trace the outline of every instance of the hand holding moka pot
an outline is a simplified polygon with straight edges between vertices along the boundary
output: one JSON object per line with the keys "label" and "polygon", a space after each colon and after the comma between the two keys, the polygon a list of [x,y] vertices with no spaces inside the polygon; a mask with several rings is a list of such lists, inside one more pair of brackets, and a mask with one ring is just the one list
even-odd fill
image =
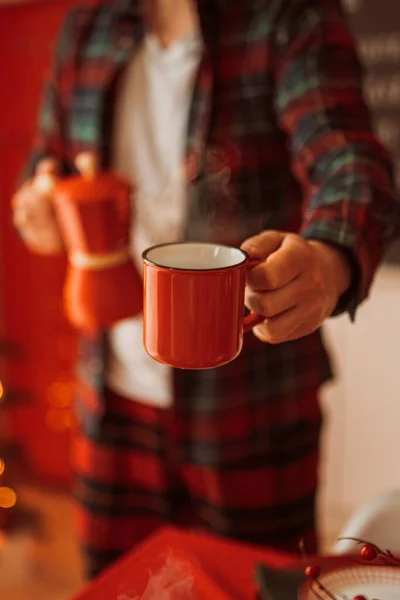
{"label": "hand holding moka pot", "polygon": [[64,307],[66,315],[72,324],[77,328],[89,331],[95,331],[107,328],[120,320],[138,315],[141,311],[143,291],[141,279],[133,263],[129,248],[129,236],[131,225],[131,187],[124,179],[111,173],[100,171],[95,155],[87,152],[77,155],[76,164],[79,175],[63,179],[58,178],[47,169],[44,173],[39,164],[33,184],[44,191],[52,201],[60,231],[68,256],[68,267],[64,289]]}

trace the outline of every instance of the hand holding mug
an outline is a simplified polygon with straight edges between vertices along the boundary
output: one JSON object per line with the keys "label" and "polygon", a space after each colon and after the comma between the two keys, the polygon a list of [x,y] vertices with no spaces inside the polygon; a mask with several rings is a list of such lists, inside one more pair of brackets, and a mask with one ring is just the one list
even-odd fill
{"label": "hand holding mug", "polygon": [[241,247],[251,258],[260,260],[260,264],[250,271],[247,276],[246,303],[249,309],[264,316],[265,320],[254,328],[255,335],[262,341],[275,344],[297,339],[313,333],[334,310],[341,295],[348,289],[351,279],[351,266],[344,253],[330,245],[320,241],[306,240],[295,234],[276,231],[266,231],[246,241]]}

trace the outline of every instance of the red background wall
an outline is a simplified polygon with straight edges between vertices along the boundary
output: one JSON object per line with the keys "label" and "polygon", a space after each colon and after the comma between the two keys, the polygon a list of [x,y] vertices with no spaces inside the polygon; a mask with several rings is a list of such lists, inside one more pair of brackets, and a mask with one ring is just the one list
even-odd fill
{"label": "red background wall", "polygon": [[72,366],[75,338],[62,316],[60,309],[62,284],[65,266],[63,259],[33,257],[16,238],[11,225],[10,212],[10,200],[23,164],[28,154],[34,131],[42,84],[50,62],[54,41],[65,13],[77,0],[55,0],[0,7],[0,233],[2,272],[0,291],[3,308],[3,328],[8,339],[19,344],[26,355],[21,362],[9,361],[4,380],[5,388],[24,388],[32,391],[32,401],[10,409],[13,434],[26,450],[30,471],[49,482],[66,485],[70,482],[69,453],[69,442],[72,420],[70,404],[73,390]]}

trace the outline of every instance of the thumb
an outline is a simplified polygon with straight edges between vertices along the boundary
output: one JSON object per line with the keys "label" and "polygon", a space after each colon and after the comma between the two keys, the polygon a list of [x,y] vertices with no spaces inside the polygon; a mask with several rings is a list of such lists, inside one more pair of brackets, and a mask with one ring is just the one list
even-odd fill
{"label": "thumb", "polygon": [[270,255],[279,250],[285,238],[286,234],[282,232],[272,230],[270,231],[265,231],[248,239],[241,245],[241,249],[245,251],[250,257],[262,260],[266,260]]}
{"label": "thumb", "polygon": [[39,162],[36,168],[35,176],[33,177],[32,184],[34,191],[42,195],[48,195],[52,193],[56,182],[56,178],[60,170],[58,161],[52,158],[46,158],[39,161]]}
{"label": "thumb", "polygon": [[58,161],[54,158],[44,158],[37,163],[35,174],[37,175],[41,175],[43,174],[57,176],[60,174],[60,166]]}

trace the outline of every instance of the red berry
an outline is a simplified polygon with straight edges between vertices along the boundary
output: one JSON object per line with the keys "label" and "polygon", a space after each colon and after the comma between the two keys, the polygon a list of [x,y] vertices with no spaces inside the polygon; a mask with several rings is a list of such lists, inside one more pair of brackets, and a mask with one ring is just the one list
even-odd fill
{"label": "red berry", "polygon": [[372,561],[376,559],[378,555],[376,548],[371,544],[367,543],[367,544],[363,545],[361,549],[360,554],[363,559],[367,561]]}
{"label": "red berry", "polygon": [[358,595],[354,597],[353,600],[367,600],[367,598],[363,595]]}
{"label": "red berry", "polygon": [[318,566],[314,565],[309,565],[311,566],[307,566],[305,570],[305,575],[309,578],[313,580],[317,579],[320,575],[321,570],[320,569]]}

